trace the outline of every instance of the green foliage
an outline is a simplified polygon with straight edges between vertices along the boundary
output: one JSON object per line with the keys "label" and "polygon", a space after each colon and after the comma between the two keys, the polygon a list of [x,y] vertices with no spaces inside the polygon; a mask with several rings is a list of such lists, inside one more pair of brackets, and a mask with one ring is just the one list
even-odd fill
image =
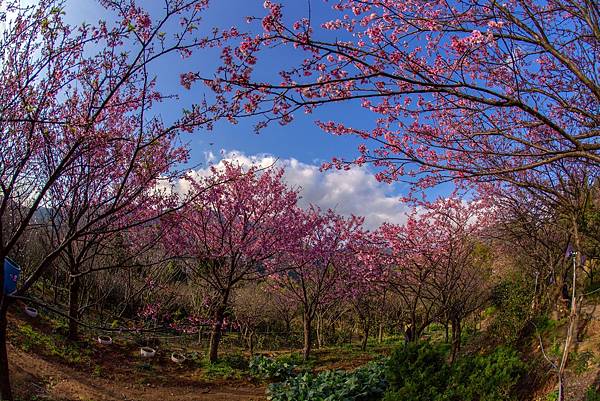
{"label": "green foliage", "polygon": [[538,316],[535,320],[535,326],[538,334],[542,335],[545,334],[557,332],[556,331],[558,327],[565,323],[566,317],[560,320],[556,320],[552,319],[546,315],[541,315],[543,316]]}
{"label": "green foliage", "polygon": [[240,353],[236,353],[234,354],[230,354],[226,355],[222,358],[222,362],[227,365],[234,369],[243,370],[248,369],[249,363],[247,359]]}
{"label": "green foliage", "polygon": [[227,379],[240,379],[243,375],[243,371],[234,368],[222,360],[215,363],[209,364],[205,367],[203,371],[203,375],[208,379],[214,379],[218,378]]}
{"label": "green foliage", "polygon": [[284,382],[271,384],[267,391],[268,395],[267,399],[271,401],[363,401],[379,399],[387,387],[387,382],[385,378],[385,364],[381,361],[370,363],[352,372],[339,371],[325,371],[316,375],[308,372],[289,378]]}
{"label": "green foliage", "polygon": [[511,392],[525,370],[525,365],[514,350],[505,347],[501,347],[488,355],[478,355],[466,357],[459,360],[452,367],[452,378],[448,391],[450,399],[459,400],[502,401],[511,399]]}
{"label": "green foliage", "polygon": [[446,388],[449,378],[449,368],[446,362],[446,350],[439,346],[433,346],[428,343],[415,344],[410,343],[405,346],[397,349],[393,352],[387,364],[387,377],[391,386],[395,391],[394,398],[384,398],[388,400],[396,399],[400,400],[405,399],[413,401],[427,401],[432,400]]}
{"label": "green foliage", "polygon": [[186,354],[186,359],[189,363],[199,367],[201,367],[205,365],[204,355],[201,352],[193,351]]}
{"label": "green foliage", "polygon": [[292,375],[297,365],[291,361],[285,361],[287,360],[269,358],[265,356],[260,355],[254,357],[250,362],[249,367],[251,375],[261,379],[276,380],[280,381],[285,379]]}
{"label": "green foliage", "polygon": [[579,375],[583,373],[588,370],[589,365],[592,361],[594,357],[594,353],[590,351],[578,352],[572,351],[569,356],[570,363],[574,372]]}
{"label": "green foliage", "polygon": [[154,368],[151,363],[147,362],[139,362],[136,366],[136,370],[140,371],[141,372],[150,372],[154,370]]}
{"label": "green foliage", "polygon": [[505,281],[497,285],[492,292],[492,301],[497,310],[490,332],[497,336],[499,340],[505,343],[513,343],[518,339],[521,332],[526,325],[530,318],[529,314],[532,298],[532,292],[528,285],[517,278],[517,280]]}
{"label": "green foliage", "polygon": [[511,392],[523,373],[525,366],[514,350],[502,347],[487,355],[466,356],[456,361],[452,366],[446,362],[446,351],[442,348],[425,343],[418,345],[412,344],[395,351],[387,364],[390,387],[384,398],[385,401],[460,401],[464,400],[475,401],[502,401],[511,400]]}
{"label": "green foliage", "polygon": [[99,365],[95,365],[93,370],[92,375],[96,377],[101,377],[103,374],[103,370],[101,366]]}
{"label": "green foliage", "polygon": [[600,401],[600,391],[593,385],[587,389],[585,401]]}
{"label": "green foliage", "polygon": [[70,364],[81,364],[90,362],[91,349],[81,349],[73,344],[65,342],[64,337],[57,335],[48,335],[35,329],[30,324],[20,324],[16,329],[11,336],[11,341],[25,351],[29,351],[33,350],[44,355],[58,357]]}

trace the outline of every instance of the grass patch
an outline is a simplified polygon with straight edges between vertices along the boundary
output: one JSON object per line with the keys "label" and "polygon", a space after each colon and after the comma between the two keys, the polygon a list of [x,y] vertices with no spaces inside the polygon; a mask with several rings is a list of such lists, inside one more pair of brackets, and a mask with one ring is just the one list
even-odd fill
{"label": "grass patch", "polygon": [[74,344],[66,342],[62,336],[56,334],[52,335],[46,334],[35,329],[30,325],[25,323],[16,327],[16,330],[11,333],[10,338],[11,342],[24,351],[33,351],[46,356],[58,357],[67,363],[79,365],[84,364],[89,364],[92,350],[88,348],[81,348]]}

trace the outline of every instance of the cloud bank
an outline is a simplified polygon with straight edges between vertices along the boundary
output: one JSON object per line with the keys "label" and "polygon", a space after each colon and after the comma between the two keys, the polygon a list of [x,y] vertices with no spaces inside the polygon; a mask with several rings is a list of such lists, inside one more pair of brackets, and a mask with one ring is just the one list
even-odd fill
{"label": "cloud bank", "polygon": [[[303,163],[293,158],[287,159],[278,159],[272,155],[266,154],[250,155],[237,151],[224,152],[218,157],[211,152],[205,154],[206,162],[218,167],[223,161],[232,161],[246,166],[255,165],[262,167],[274,165],[285,169],[285,181],[293,188],[298,188],[301,196],[300,207],[307,207],[311,204],[315,205],[324,210],[332,209],[340,214],[348,216],[353,214],[365,217],[365,224],[367,228],[374,229],[385,222],[399,224],[404,222],[409,208],[402,202],[401,197],[391,193],[392,188],[388,185],[379,182],[374,178],[373,174],[363,167],[355,167],[348,171],[334,170],[321,172],[318,164]],[[199,176],[204,176],[210,174],[210,166],[194,171]]]}

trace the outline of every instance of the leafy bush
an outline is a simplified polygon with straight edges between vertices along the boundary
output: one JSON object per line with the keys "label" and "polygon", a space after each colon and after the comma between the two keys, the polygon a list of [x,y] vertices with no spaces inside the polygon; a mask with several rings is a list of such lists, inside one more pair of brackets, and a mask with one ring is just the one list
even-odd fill
{"label": "leafy bush", "polygon": [[268,400],[273,401],[363,401],[379,399],[387,387],[387,382],[385,378],[385,364],[381,361],[370,363],[352,372],[340,371],[325,371],[317,375],[306,373],[291,377],[282,383],[271,384],[267,390]]}
{"label": "leafy bush", "polygon": [[517,382],[525,371],[525,365],[513,349],[501,347],[489,355],[478,355],[461,358],[452,368],[451,382],[447,392],[450,399],[459,400],[502,401],[511,399],[511,392]]}
{"label": "leafy bush", "polygon": [[451,365],[446,362],[446,353],[444,349],[426,343],[419,345],[409,345],[394,352],[387,365],[390,384],[390,389],[384,397],[384,401],[461,401],[465,400],[474,401],[503,401],[511,399],[511,392],[524,371],[524,365],[514,350],[507,348],[499,348],[491,354],[470,356],[461,358]]}
{"label": "leafy bush", "polygon": [[282,380],[287,378],[292,375],[296,364],[290,361],[281,360],[269,358],[265,356],[260,355],[254,357],[249,364],[250,373],[255,377],[263,379],[275,379]]}
{"label": "leafy bush", "polygon": [[492,301],[497,310],[490,332],[495,334],[501,341],[509,343],[514,342],[518,339],[520,334],[527,324],[530,318],[529,314],[532,296],[532,291],[527,284],[521,279],[517,278],[514,280],[502,282],[495,287],[492,292]]}
{"label": "leafy bush", "polygon": [[428,343],[415,344],[410,343],[405,346],[397,349],[393,352],[387,364],[387,375],[390,385],[395,391],[394,397],[384,399],[395,400],[428,401],[432,400],[446,388],[449,380],[449,368],[446,362],[446,350],[438,346],[433,346]]}

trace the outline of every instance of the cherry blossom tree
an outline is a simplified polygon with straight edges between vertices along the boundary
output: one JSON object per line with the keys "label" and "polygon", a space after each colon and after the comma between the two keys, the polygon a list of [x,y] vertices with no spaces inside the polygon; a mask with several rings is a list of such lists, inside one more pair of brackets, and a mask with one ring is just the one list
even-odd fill
{"label": "cherry blossom tree", "polygon": [[297,206],[298,193],[288,188],[282,180],[283,170],[279,169],[260,170],[256,165],[245,170],[241,165],[223,161],[222,168],[212,167],[212,174],[191,181],[191,188],[199,188],[199,195],[180,213],[174,217],[177,221],[170,237],[171,245],[177,254],[187,258],[189,269],[214,292],[216,296],[208,358],[213,362],[217,360],[223,322],[234,292],[243,282],[263,277],[274,269],[280,269],[277,261],[303,231],[302,212]]}
{"label": "cherry blossom tree", "polygon": [[489,258],[485,251],[482,235],[487,227],[496,220],[491,218],[494,214],[490,207],[480,201],[475,201],[467,203],[455,198],[451,198],[438,201],[430,205],[430,209],[426,215],[431,219],[436,230],[434,234],[442,244],[443,260],[433,277],[432,286],[433,290],[436,295],[435,302],[443,316],[442,320],[446,326],[450,324],[452,328],[452,350],[451,357],[453,361],[460,350],[463,320],[487,304],[489,297],[489,286],[491,273]]}
{"label": "cherry blossom tree", "polygon": [[[338,135],[352,135],[363,139],[355,159],[332,159],[336,167],[352,164],[372,163],[380,167],[378,178],[385,181],[406,180],[423,188],[450,179],[490,180],[503,179],[507,174],[575,158],[595,163],[600,161],[599,129],[600,85],[597,74],[600,57],[600,12],[594,1],[556,0],[499,2],[494,0],[419,1],[367,0],[340,0],[331,3],[333,10],[324,20],[309,11],[304,18],[287,15],[285,6],[275,1],[264,1],[266,15],[249,18],[258,28],[239,32],[222,53],[223,63],[213,78],[193,71],[186,75],[190,85],[200,79],[215,91],[223,103],[230,105],[231,118],[259,116],[258,129],[275,120],[287,125],[299,112],[310,113],[324,105],[342,102],[363,107],[373,123],[371,128],[361,129],[347,125],[342,121],[316,121],[325,131]],[[263,60],[284,48],[300,57],[287,57],[278,76],[257,75]]]}
{"label": "cherry blossom tree", "polygon": [[323,214],[317,209],[312,209],[304,213],[305,225],[311,229],[305,236],[299,238],[293,248],[287,253],[282,261],[286,265],[286,270],[271,275],[275,288],[300,305],[302,309],[304,340],[303,356],[306,361],[310,355],[313,339],[313,321],[318,311],[337,299],[346,287],[344,283],[344,278],[349,277],[348,272],[353,262],[352,244],[359,238],[363,231],[361,218],[354,216],[347,218],[337,215],[331,210]]}
{"label": "cherry blossom tree", "polygon": [[407,341],[418,341],[425,329],[434,321],[450,322],[453,328],[453,354],[458,351],[460,344],[455,342],[460,338],[461,321],[484,304],[485,300],[485,278],[488,273],[479,263],[475,252],[483,229],[492,221],[493,212],[483,201],[464,202],[457,198],[448,198],[425,204],[419,209],[414,211],[403,226],[385,225],[381,227],[381,234],[386,241],[389,258],[388,264],[390,271],[384,276],[390,289],[402,300],[407,325],[405,334]]}
{"label": "cherry blossom tree", "polygon": [[[25,295],[73,241],[103,232],[114,232],[155,219],[165,211],[150,206],[157,198],[159,181],[167,183],[178,174],[174,166],[187,160],[187,149],[178,142],[178,135],[210,122],[203,114],[205,107],[201,104],[169,121],[164,121],[157,112],[157,106],[172,94],[163,95],[157,89],[157,82],[151,71],[151,64],[171,54],[187,57],[193,50],[217,43],[220,38],[201,36],[195,29],[207,4],[205,0],[191,1],[167,0],[160,15],[151,15],[132,1],[101,1],[113,21],[73,26],[65,23],[63,3],[49,0],[43,0],[25,7],[18,1],[3,2],[0,17],[3,21],[0,36],[0,96],[3,100],[0,115],[0,225],[0,261],[17,251],[19,242],[33,237],[30,232],[39,228],[47,215],[67,217],[62,211],[73,206],[72,198],[77,197],[86,203],[70,216],[78,220],[60,233],[60,239],[47,249],[32,268],[24,272],[16,294],[2,294],[0,301],[0,398],[12,401],[6,348],[7,310],[14,300]],[[180,27],[168,34],[164,30],[174,20],[182,22]],[[5,275],[0,273],[0,289]]]}

